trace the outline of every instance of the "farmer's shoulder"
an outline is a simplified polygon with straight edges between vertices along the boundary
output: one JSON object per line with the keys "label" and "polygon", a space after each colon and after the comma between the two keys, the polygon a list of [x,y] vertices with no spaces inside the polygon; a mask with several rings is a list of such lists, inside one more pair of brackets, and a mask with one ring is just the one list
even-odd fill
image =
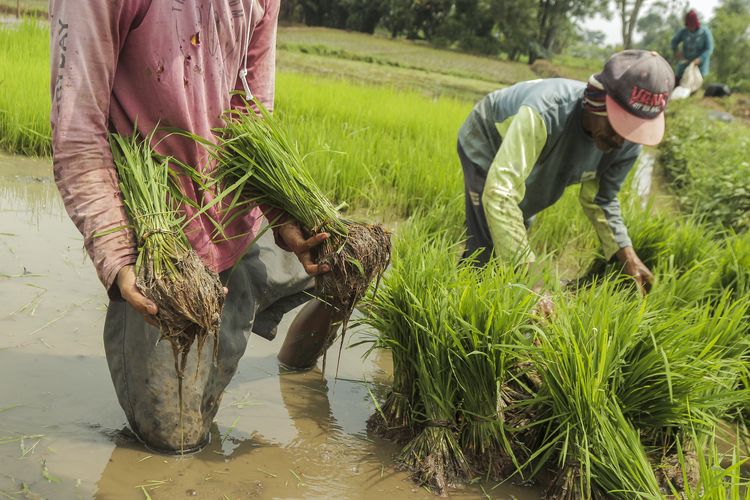
{"label": "farmer's shoulder", "polygon": [[565,106],[580,99],[585,88],[585,83],[580,81],[562,78],[551,78],[549,79],[539,80],[536,84],[528,87],[527,95],[525,100],[525,104],[538,107],[541,109],[548,107]]}

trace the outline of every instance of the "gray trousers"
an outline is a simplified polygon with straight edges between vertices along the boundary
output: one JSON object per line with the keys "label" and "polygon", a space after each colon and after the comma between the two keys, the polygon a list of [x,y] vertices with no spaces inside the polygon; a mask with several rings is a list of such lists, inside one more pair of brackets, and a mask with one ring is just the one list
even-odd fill
{"label": "gray trousers", "polygon": [[457,150],[464,177],[465,201],[467,238],[466,245],[462,260],[470,259],[478,266],[483,266],[487,264],[492,255],[493,242],[482,204],[482,195],[486,180],[486,173],[467,157],[460,143],[458,143]]}
{"label": "gray trousers", "polygon": [[[467,232],[467,237],[465,250],[461,260],[463,261],[471,259],[472,263],[480,267],[486,266],[493,254],[494,245],[486,218],[482,202],[482,196],[486,181],[487,173],[468,158],[459,142],[457,146],[457,152],[463,170],[465,193],[465,206],[466,216],[465,221]],[[531,216],[524,220],[526,230],[530,229],[536,216]]]}
{"label": "gray trousers", "polygon": [[234,374],[252,331],[270,340],[275,337],[277,326],[284,314],[310,299],[315,281],[305,273],[296,256],[277,247],[268,231],[249,250],[233,269],[221,273],[222,281],[229,290],[222,313],[217,362],[213,362],[213,341],[209,339],[199,356],[195,345],[191,348],[184,371],[182,416],[180,412],[177,377],[171,345],[167,341],[159,342],[160,334],[158,329],[146,323],[142,316],[124,301],[110,301],[104,328],[104,342],[106,357],[119,402],[133,431],[149,447],[160,452],[197,451],[207,443],[211,424],[218,410],[222,395]]}

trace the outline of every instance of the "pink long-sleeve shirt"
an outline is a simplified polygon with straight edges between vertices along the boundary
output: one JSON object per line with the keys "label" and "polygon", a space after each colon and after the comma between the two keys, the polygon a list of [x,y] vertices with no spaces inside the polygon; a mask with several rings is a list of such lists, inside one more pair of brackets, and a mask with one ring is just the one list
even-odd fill
{"label": "pink long-sleeve shirt", "polygon": [[[221,113],[232,105],[241,105],[230,93],[242,87],[237,73],[244,65],[247,46],[247,80],[254,95],[271,111],[274,97],[275,43],[280,0],[50,0],[53,172],[68,214],[83,235],[84,244],[106,289],[116,296],[115,278],[121,267],[135,262],[136,250],[133,233],[127,228],[101,236],[102,232],[128,224],[107,137],[109,129],[128,136],[136,126],[144,137],[158,126],[180,128],[212,139],[211,129],[222,125]],[[221,207],[217,206],[207,214],[191,221],[186,230],[190,243],[209,267],[219,272],[232,266],[259,229],[262,214],[258,208],[233,222],[222,242],[210,237],[215,229],[207,216],[219,221]],[[187,139],[172,135],[156,144],[156,151],[205,170],[213,168],[204,149]],[[208,201],[213,197],[184,176],[181,182],[182,193],[194,201]],[[196,211],[185,205],[185,213],[189,219]]]}

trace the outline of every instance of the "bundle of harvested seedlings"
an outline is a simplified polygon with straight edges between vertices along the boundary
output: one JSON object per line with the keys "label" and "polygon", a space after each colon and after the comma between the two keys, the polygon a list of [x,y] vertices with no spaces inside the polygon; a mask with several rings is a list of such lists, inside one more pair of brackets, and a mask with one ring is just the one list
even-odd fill
{"label": "bundle of harvested seedlings", "polygon": [[325,196],[305,168],[302,156],[275,119],[265,110],[260,102],[254,101],[261,115],[233,110],[225,112],[225,127],[215,130],[218,139],[216,146],[210,146],[217,160],[217,178],[226,188],[217,200],[232,194],[234,206],[252,203],[281,210],[297,221],[306,237],[325,232],[331,237],[313,250],[313,258],[320,264],[329,264],[331,271],[317,277],[317,283],[322,299],[342,312],[344,317],[344,331],[355,304],[362,298],[371,282],[382,275],[390,260],[390,234],[380,225],[363,224],[342,218],[337,209]]}
{"label": "bundle of harvested seedlings", "polygon": [[110,142],[123,200],[135,235],[138,252],[135,268],[137,289],[158,306],[157,320],[163,339],[169,340],[175,355],[175,367],[180,380],[180,392],[187,356],[193,343],[197,342],[199,358],[202,347],[208,338],[213,338],[214,361],[218,352],[218,339],[221,311],[224,299],[224,291],[217,274],[206,267],[191,247],[183,231],[183,217],[179,215],[176,199],[180,196],[170,179],[169,159],[156,157],[150,146],[150,137],[142,141],[136,135],[126,138],[112,133]]}

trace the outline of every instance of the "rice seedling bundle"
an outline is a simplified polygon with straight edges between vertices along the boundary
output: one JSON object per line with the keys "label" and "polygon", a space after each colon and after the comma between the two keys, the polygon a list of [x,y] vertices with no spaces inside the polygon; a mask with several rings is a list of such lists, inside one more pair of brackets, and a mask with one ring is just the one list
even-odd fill
{"label": "rice seedling bundle", "polygon": [[320,264],[329,264],[331,271],[317,277],[317,284],[323,299],[344,313],[344,328],[355,305],[365,293],[373,279],[380,277],[388,265],[390,258],[390,234],[380,225],[364,224],[345,219],[325,196],[305,168],[303,159],[296,147],[276,121],[259,102],[254,101],[261,114],[229,110],[225,116],[226,126],[216,130],[218,144],[212,149],[217,161],[217,176],[227,189],[219,198],[232,194],[234,206],[252,203],[281,210],[299,223],[306,238],[325,231],[331,235],[324,243],[313,249],[313,257]]}
{"label": "rice seedling bundle", "polygon": [[414,331],[414,322],[426,311],[419,299],[423,291],[442,284],[456,273],[455,261],[459,246],[443,232],[427,236],[423,229],[432,218],[417,217],[404,226],[396,243],[395,254],[399,256],[393,263],[389,272],[384,278],[384,284],[378,292],[369,296],[365,306],[366,317],[363,321],[380,333],[373,336],[373,349],[386,349],[390,351],[394,367],[392,387],[385,401],[369,422],[370,428],[383,435],[403,441],[413,438],[418,431],[418,416],[424,412],[416,379],[419,366],[417,362],[418,348]]}
{"label": "rice seedling bundle", "polygon": [[515,404],[531,395],[526,385],[519,380],[523,377],[525,354],[518,344],[519,331],[530,321],[537,297],[524,282],[526,278],[507,266],[492,262],[481,272],[469,266],[459,268],[457,280],[453,287],[449,313],[452,319],[448,331],[451,335],[450,356],[453,375],[460,387],[459,422],[459,438],[462,449],[476,471],[503,479],[516,469],[516,437],[508,434],[525,425],[530,415],[518,410]]}
{"label": "rice seedling bundle", "polygon": [[[126,210],[135,234],[138,253],[135,269],[137,289],[158,306],[157,320],[163,339],[169,341],[175,354],[175,365],[180,381],[180,391],[187,356],[192,345],[196,342],[199,355],[207,339],[213,339],[214,361],[217,355],[221,311],[224,299],[224,292],[218,274],[208,269],[192,249],[183,231],[183,217],[179,215],[176,199],[180,197],[170,183],[170,158],[157,158],[150,147],[150,139],[143,141],[134,136],[127,138],[111,134],[110,143]],[[170,197],[172,191],[176,196]]]}
{"label": "rice seedling bundle", "polygon": [[521,371],[514,349],[518,326],[526,322],[535,303],[534,295],[526,285],[514,285],[516,276],[506,268],[499,266],[485,276],[471,266],[456,267],[459,247],[447,231],[424,234],[433,225],[429,217],[416,219],[403,228],[396,245],[396,259],[379,292],[367,302],[365,322],[380,331],[372,347],[388,349],[392,354],[394,379],[392,391],[370,420],[370,429],[404,444],[397,461],[421,484],[429,485],[440,493],[445,493],[450,484],[471,479],[475,474],[501,476],[514,470],[513,445],[505,430],[509,420],[517,421],[509,403],[522,396],[523,388],[517,385],[513,373]]}
{"label": "rice seedling bundle", "polygon": [[628,294],[616,290],[614,283],[604,282],[579,291],[576,295],[558,302],[554,321],[538,328],[539,346],[529,351],[533,368],[541,378],[541,386],[532,404],[535,408],[540,428],[539,441],[530,445],[535,451],[530,462],[532,475],[545,468],[552,468],[559,472],[548,493],[551,498],[588,498],[603,493],[618,496],[617,492],[611,490],[610,485],[619,482],[620,496],[629,499],[640,493],[658,497],[658,485],[649,462],[634,431],[622,426],[622,419],[613,392],[613,385],[622,367],[622,356],[633,339],[639,335],[639,324],[649,320],[640,304],[625,299]]}
{"label": "rice seedling bundle", "polygon": [[454,322],[451,312],[450,305],[453,298],[443,287],[438,285],[422,291],[409,318],[411,333],[414,338],[414,380],[419,396],[419,413],[413,416],[418,431],[402,450],[398,459],[420,484],[430,485],[442,494],[446,493],[449,485],[470,478],[468,463],[458,442],[456,416],[460,388],[451,366],[450,352]]}

